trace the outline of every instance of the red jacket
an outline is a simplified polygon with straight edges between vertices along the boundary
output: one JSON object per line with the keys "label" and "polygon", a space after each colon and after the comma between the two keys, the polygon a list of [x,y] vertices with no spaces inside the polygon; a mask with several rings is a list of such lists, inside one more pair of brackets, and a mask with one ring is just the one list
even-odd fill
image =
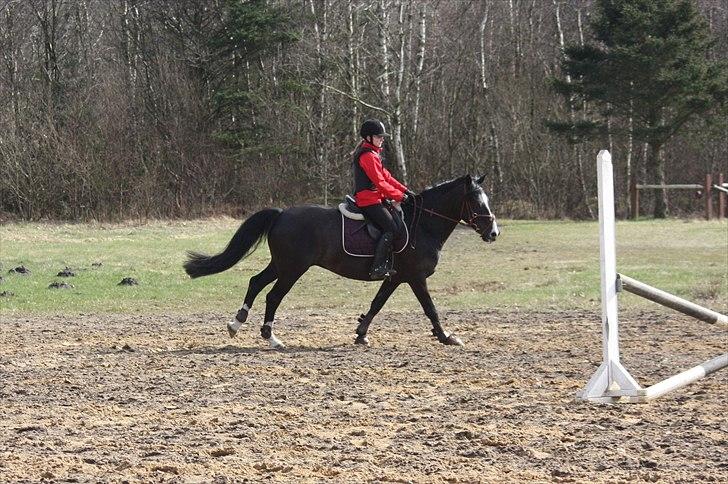
{"label": "red jacket", "polygon": [[387,169],[383,166],[380,154],[382,149],[363,140],[362,147],[372,151],[366,151],[360,155],[358,162],[360,166],[375,187],[371,190],[361,190],[355,194],[355,199],[357,206],[363,207],[381,203],[386,199],[390,199],[396,202],[401,202],[407,187],[395,179]]}

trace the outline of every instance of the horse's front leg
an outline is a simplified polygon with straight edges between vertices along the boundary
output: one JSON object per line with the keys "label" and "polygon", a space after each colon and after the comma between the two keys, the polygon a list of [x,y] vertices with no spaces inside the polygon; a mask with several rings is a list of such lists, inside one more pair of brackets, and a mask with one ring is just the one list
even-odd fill
{"label": "horse's front leg", "polygon": [[463,346],[462,341],[456,336],[445,331],[440,323],[438,314],[428,290],[426,279],[408,282],[418,300],[422,306],[425,313],[432,323],[432,334],[437,338],[439,342],[448,345],[454,345]]}
{"label": "horse's front leg", "polygon": [[358,344],[369,345],[369,341],[367,335],[368,329],[371,322],[376,315],[382,308],[395,289],[399,286],[400,282],[399,280],[391,280],[389,279],[384,281],[372,302],[369,310],[366,315],[361,315],[358,320],[359,324],[356,331],[357,337],[354,343]]}

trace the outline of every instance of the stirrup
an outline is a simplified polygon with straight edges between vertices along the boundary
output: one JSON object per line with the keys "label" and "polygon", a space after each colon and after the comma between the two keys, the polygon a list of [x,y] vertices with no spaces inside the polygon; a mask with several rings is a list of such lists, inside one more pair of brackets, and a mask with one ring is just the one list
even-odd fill
{"label": "stirrup", "polygon": [[371,280],[383,280],[391,277],[397,274],[397,271],[393,269],[387,269],[386,264],[371,270],[369,275]]}

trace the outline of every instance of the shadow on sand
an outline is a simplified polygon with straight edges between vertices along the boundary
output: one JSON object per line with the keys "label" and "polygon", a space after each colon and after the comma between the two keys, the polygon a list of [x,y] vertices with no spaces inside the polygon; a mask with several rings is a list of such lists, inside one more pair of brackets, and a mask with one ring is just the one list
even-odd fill
{"label": "shadow on sand", "polygon": [[252,354],[275,353],[296,354],[319,353],[333,354],[338,353],[350,353],[353,351],[359,351],[362,349],[354,345],[340,345],[325,347],[288,347],[282,350],[263,346],[255,347],[242,347],[231,345],[226,345],[221,347],[199,347],[187,349],[172,350],[168,353],[179,355],[208,355],[231,354]]}

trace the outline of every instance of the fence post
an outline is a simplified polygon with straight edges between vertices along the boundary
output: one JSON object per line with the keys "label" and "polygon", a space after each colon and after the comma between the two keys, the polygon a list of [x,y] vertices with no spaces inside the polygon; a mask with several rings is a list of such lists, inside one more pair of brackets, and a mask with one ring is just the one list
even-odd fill
{"label": "fence post", "polygon": [[637,220],[639,216],[639,192],[637,188],[636,178],[636,174],[632,172],[630,182],[630,199],[631,217],[633,220]]}
{"label": "fence post", "polygon": [[707,220],[711,220],[712,216],[712,174],[706,174],[705,181],[704,193],[705,199],[705,216]]}
{"label": "fence post", "polygon": [[[719,219],[722,221],[726,216],[726,202],[727,194],[723,191],[719,189]],[[723,187],[724,181],[724,177],[723,173],[719,173],[718,178],[718,186]]]}

